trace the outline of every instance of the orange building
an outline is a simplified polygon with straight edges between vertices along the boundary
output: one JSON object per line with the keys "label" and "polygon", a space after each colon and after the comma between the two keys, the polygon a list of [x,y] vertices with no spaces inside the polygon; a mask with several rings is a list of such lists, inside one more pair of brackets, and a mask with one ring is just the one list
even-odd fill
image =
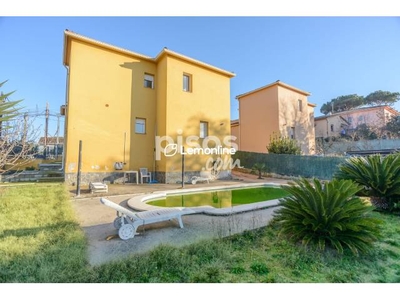
{"label": "orange building", "polygon": [[278,80],[278,81],[237,96],[236,98],[239,102],[239,119],[231,121],[231,134],[237,137],[236,143],[238,144],[239,150],[253,152],[266,153],[271,137],[276,134],[297,140],[303,154],[315,154],[314,109],[316,105],[309,102],[307,98],[310,93],[289,85]]}

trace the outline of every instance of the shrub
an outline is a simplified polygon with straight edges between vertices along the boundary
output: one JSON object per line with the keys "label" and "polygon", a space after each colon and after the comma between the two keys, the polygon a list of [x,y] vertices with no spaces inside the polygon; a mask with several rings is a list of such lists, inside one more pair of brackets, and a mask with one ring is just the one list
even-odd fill
{"label": "shrub", "polygon": [[285,137],[274,135],[274,136],[270,138],[270,143],[267,147],[268,153],[281,154],[287,154],[300,155],[301,153],[301,149],[298,145],[296,140]]}
{"label": "shrub", "polygon": [[349,179],[365,187],[366,194],[371,197],[371,202],[378,208],[386,210],[392,210],[396,205],[400,197],[400,154],[392,154],[384,157],[380,155],[373,155],[365,157],[351,157],[339,166],[339,168],[334,177],[338,179]]}
{"label": "shrub", "polygon": [[348,248],[355,254],[368,251],[373,243],[379,236],[379,227],[380,221],[369,214],[373,208],[365,203],[355,195],[362,187],[349,180],[334,180],[323,185],[319,180],[313,179],[312,184],[302,177],[290,185],[282,187],[292,195],[280,200],[281,208],[275,213],[274,220],[281,225],[281,233],[287,235],[297,241],[301,241],[305,245],[312,244],[323,251],[327,245],[336,249],[339,253],[343,252],[344,248]]}
{"label": "shrub", "polygon": [[264,275],[269,273],[268,267],[262,262],[253,262],[250,267],[253,273],[260,275]]}

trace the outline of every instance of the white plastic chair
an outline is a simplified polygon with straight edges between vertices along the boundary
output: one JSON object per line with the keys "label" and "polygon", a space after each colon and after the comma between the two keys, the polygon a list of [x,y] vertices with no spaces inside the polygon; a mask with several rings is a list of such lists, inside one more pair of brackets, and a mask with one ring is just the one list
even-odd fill
{"label": "white plastic chair", "polygon": [[147,168],[140,168],[139,170],[140,172],[141,182],[143,185],[143,178],[148,178],[148,182],[151,182],[151,173],[150,171],[149,173]]}

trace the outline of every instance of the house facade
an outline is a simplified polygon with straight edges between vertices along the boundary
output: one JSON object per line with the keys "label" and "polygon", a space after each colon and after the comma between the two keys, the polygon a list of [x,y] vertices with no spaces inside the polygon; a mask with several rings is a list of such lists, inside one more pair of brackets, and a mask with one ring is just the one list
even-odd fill
{"label": "house facade", "polygon": [[279,135],[291,138],[296,140],[301,148],[303,154],[314,154],[315,150],[314,115],[315,104],[308,102],[309,93],[289,85],[279,80],[278,81],[243,94],[237,96],[236,98],[239,102],[239,119],[231,121],[231,127],[232,135],[237,137],[236,143],[238,144],[240,150],[252,152],[266,153],[271,138],[275,135]]}
{"label": "house facade", "polygon": [[[360,125],[366,125],[370,128],[376,131],[382,131],[382,128],[385,126],[392,116],[400,114],[398,112],[389,106],[381,105],[383,106],[368,107],[360,108],[336,113],[324,116],[316,117],[315,120],[315,134],[316,138],[320,138],[337,137],[346,135],[350,135],[355,132]],[[379,132],[380,136],[385,132]]]}
{"label": "house facade", "polygon": [[[181,166],[182,156],[178,153],[168,156],[159,151],[172,143],[185,147],[193,146],[194,142],[187,144],[187,137],[192,136],[199,146],[213,147],[212,136],[222,141],[224,137],[230,135],[230,80],[235,74],[164,48],[156,57],[150,57],[98,41],[67,30],[64,34],[64,52],[63,63],[67,70],[67,87],[65,109],[65,151],[64,164],[66,181],[74,182],[77,176],[79,153],[79,141],[82,141],[82,162],[81,171],[85,181],[114,180],[122,176],[124,171],[137,170],[147,168],[158,182],[174,183],[181,179]],[[210,159],[210,155],[185,155],[185,173],[187,177],[198,174]],[[228,170],[220,176],[229,176]],[[215,154],[211,159],[217,159]]]}

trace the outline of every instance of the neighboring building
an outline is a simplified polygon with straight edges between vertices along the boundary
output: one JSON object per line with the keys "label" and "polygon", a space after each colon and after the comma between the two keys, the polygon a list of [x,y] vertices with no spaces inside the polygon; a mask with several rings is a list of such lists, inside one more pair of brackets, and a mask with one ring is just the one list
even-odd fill
{"label": "neighboring building", "polygon": [[360,108],[336,113],[324,116],[316,117],[315,120],[315,134],[316,138],[338,137],[341,136],[350,135],[355,132],[358,126],[365,124],[370,128],[383,134],[382,129],[385,126],[392,116],[400,114],[398,112],[389,106],[383,106],[368,107]]}
{"label": "neighboring building", "polygon": [[338,114],[334,114],[332,115],[323,116],[319,117],[315,117],[315,134],[316,138],[322,138],[333,137],[331,136],[337,137],[346,133],[347,133],[350,123],[344,118]]}
{"label": "neighboring building", "polygon": [[57,157],[63,153],[64,138],[62,137],[40,137],[39,141],[38,142],[38,148],[37,152],[41,155],[45,154],[47,156],[53,156],[53,155]]}
{"label": "neighboring building", "polygon": [[[78,167],[79,141],[82,141],[82,172],[86,181],[113,180],[122,176],[123,171],[147,168],[159,182],[175,183],[181,179],[181,154],[166,158],[163,154],[157,161],[157,151],[156,136],[162,137],[167,136],[178,142],[191,135],[201,137],[197,142],[201,143],[209,136],[215,136],[222,141],[224,137],[230,135],[230,80],[235,74],[177,53],[165,48],[154,58],[133,52],[85,37],[67,30],[65,34],[63,63],[67,69],[67,80],[65,132],[65,173],[67,181],[74,183]],[[210,156],[203,155],[186,155],[185,160],[186,178],[199,173]],[[118,170],[122,164],[124,170]]]}
{"label": "neighboring building", "polygon": [[271,138],[274,134],[288,137],[297,140],[303,154],[314,154],[315,148],[314,121],[314,104],[308,102],[309,93],[289,85],[278,80],[276,82],[237,96],[239,103],[239,120],[231,121],[231,128],[232,134],[238,138],[236,141],[240,150],[244,151],[266,153]]}
{"label": "neighboring building", "polygon": [[239,130],[240,128],[239,123],[239,119],[235,119],[237,120],[231,120],[231,135],[237,138],[236,139],[234,142],[239,146],[240,145],[240,141],[239,136],[240,138]]}

